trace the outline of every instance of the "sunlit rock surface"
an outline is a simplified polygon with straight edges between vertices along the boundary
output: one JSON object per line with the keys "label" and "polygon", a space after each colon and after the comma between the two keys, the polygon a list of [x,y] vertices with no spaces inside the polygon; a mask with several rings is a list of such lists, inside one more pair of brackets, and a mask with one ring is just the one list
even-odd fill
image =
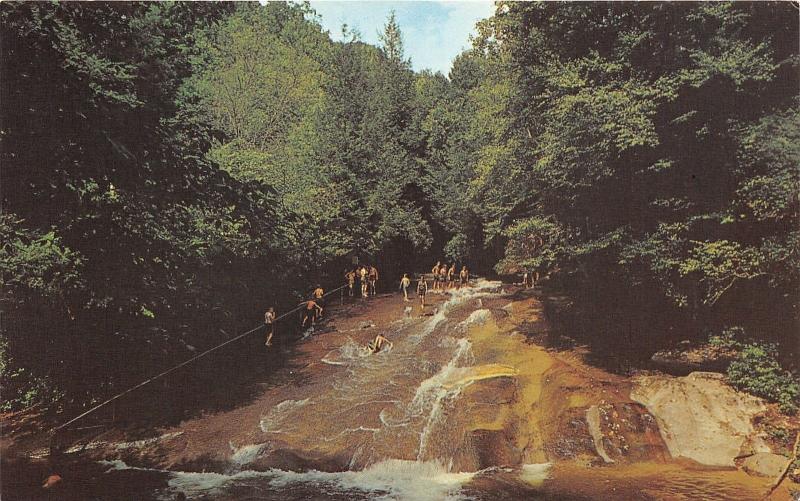
{"label": "sunlit rock surface", "polygon": [[753,425],[753,418],[767,409],[761,399],[736,391],[725,383],[721,374],[701,372],[695,372],[685,377],[655,376],[640,377],[636,381],[636,386],[630,395],[632,399],[644,405],[657,419],[662,436],[673,457],[685,457],[706,465],[721,466],[734,466],[734,458],[740,455],[743,446],[747,442],[758,442]]}

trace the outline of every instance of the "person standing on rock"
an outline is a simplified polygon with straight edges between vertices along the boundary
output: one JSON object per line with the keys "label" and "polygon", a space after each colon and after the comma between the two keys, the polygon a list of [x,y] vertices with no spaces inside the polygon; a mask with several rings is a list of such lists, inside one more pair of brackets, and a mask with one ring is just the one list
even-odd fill
{"label": "person standing on rock", "polygon": [[369,270],[369,274],[370,294],[374,296],[376,295],[376,284],[378,280],[379,276],[377,268],[373,265],[371,265]]}
{"label": "person standing on rock", "polygon": [[309,325],[313,329],[317,315],[321,316],[323,312],[323,308],[318,305],[313,299],[312,299],[300,304],[305,306],[304,315],[301,327],[305,329],[307,322]]}
{"label": "person standing on rock", "polygon": [[440,289],[443,293],[445,291],[447,282],[447,274],[448,268],[446,264],[446,263],[439,269],[439,275]]}
{"label": "person standing on rock", "polygon": [[466,266],[463,266],[461,272],[459,273],[460,283],[460,287],[466,287],[468,284],[469,278],[469,274],[468,270]]}
{"label": "person standing on rock", "polygon": [[409,278],[407,273],[404,273],[404,274],[400,282],[400,289],[402,290],[405,302],[409,302],[408,295],[408,287],[410,286],[411,282],[410,278]]}
{"label": "person standing on rock", "polygon": [[433,267],[431,271],[433,276],[433,291],[437,290],[438,286],[439,274],[440,267],[442,266],[440,261],[437,261],[436,265]]}
{"label": "person standing on rock", "polygon": [[267,336],[265,346],[271,346],[271,341],[274,334],[274,327],[276,316],[274,309],[274,307],[270,307],[265,313],[265,317],[266,331]]}
{"label": "person standing on rock", "polygon": [[428,290],[428,285],[424,275],[421,275],[418,283],[417,290],[417,294],[420,299],[420,303],[421,309],[424,313],[425,302],[425,298]]}
{"label": "person standing on rock", "polygon": [[368,273],[366,267],[362,266],[359,271],[359,274],[361,289],[362,298],[366,298],[368,294],[368,286],[367,277]]}
{"label": "person standing on rock", "polygon": [[[324,289],[318,284],[313,292],[312,296],[316,303],[322,307],[325,307],[324,300]],[[319,317],[322,317],[321,311]]]}
{"label": "person standing on rock", "polygon": [[355,270],[351,270],[345,274],[345,277],[347,281],[349,289],[349,297],[353,297],[354,291],[354,287],[356,278],[356,274]]}
{"label": "person standing on rock", "polygon": [[450,267],[447,272],[447,279],[448,289],[449,289],[453,288],[455,284],[456,272],[456,265],[454,261]]}

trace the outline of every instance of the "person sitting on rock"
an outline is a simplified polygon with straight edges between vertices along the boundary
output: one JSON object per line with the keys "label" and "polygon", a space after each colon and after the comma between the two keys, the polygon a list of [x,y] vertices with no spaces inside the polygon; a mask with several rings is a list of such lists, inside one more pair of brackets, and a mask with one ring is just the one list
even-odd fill
{"label": "person sitting on rock", "polygon": [[386,337],[381,334],[377,334],[374,340],[368,344],[368,349],[373,353],[377,353],[382,350],[384,346],[388,345],[390,349],[393,347],[393,343],[386,338]]}

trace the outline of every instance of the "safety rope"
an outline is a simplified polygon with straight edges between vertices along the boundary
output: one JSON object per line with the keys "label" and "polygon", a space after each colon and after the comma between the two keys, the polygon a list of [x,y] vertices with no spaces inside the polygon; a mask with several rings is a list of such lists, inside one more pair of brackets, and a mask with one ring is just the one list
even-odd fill
{"label": "safety rope", "polygon": [[[265,324],[261,324],[256,327],[222,343],[203,352],[136,385],[108,399],[52,430],[51,434],[55,437],[55,434],[81,419],[104,407],[110,403],[144,386],[169,374],[217,350],[257,331],[263,328]],[[305,306],[305,302],[277,317],[273,322],[280,320],[299,310]],[[338,288],[325,293],[322,297],[327,296],[348,286],[348,283]]]}

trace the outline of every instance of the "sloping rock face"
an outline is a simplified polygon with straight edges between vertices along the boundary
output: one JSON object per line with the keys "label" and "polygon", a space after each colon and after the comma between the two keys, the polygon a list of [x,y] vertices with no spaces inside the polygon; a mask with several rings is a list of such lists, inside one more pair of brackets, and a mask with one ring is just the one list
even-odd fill
{"label": "sloping rock face", "polygon": [[761,399],[737,391],[725,384],[721,373],[695,372],[685,377],[655,376],[638,377],[635,381],[636,385],[631,393],[631,398],[645,406],[658,422],[662,437],[673,457],[685,457],[706,465],[719,466],[735,466],[734,460],[745,447],[754,452],[771,452],[762,439],[757,436],[753,426],[753,418],[767,409]]}
{"label": "sloping rock face", "polygon": [[756,475],[770,477],[774,478],[780,475],[783,471],[787,462],[787,458],[783,456],[775,454],[761,452],[763,453],[757,453],[745,459],[741,467],[749,473]]}

